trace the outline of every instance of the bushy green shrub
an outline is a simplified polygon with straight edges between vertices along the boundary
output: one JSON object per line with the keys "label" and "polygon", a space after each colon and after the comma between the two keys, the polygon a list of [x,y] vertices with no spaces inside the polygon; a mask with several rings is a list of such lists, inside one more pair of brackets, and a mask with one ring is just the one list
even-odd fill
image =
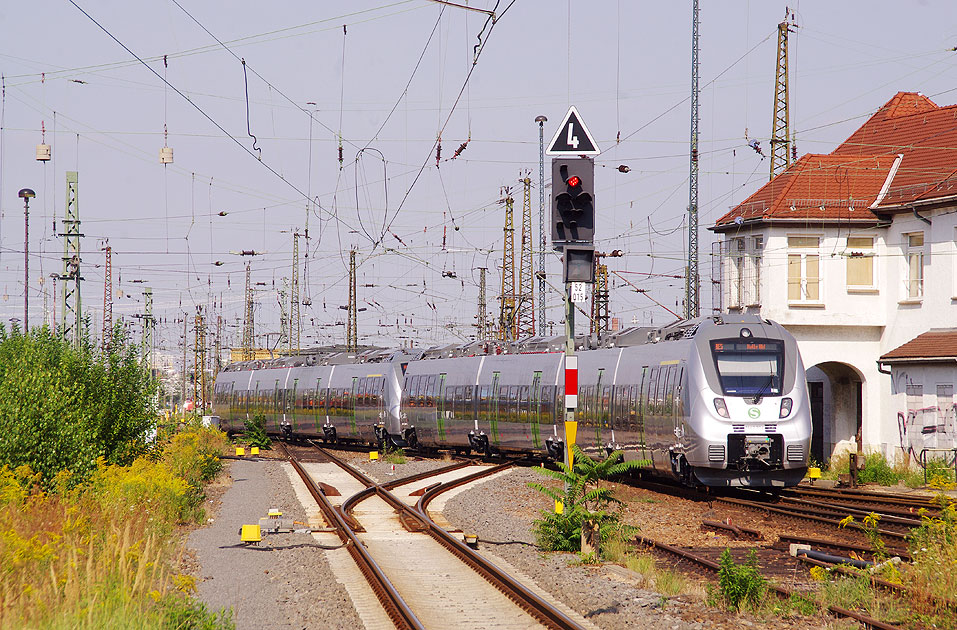
{"label": "bushy green shrub", "polygon": [[744,605],[753,610],[758,606],[766,590],[766,582],[759,572],[756,552],[751,550],[744,564],[736,564],[728,548],[721,555],[719,563],[719,593],[721,601],[729,610],[736,611]]}
{"label": "bushy green shrub", "polygon": [[261,414],[256,414],[245,421],[244,439],[250,447],[269,448],[271,444],[271,440],[268,435],[265,428],[265,417]]}
{"label": "bushy green shrub", "polygon": [[24,464],[41,476],[42,482],[48,489],[59,471],[70,470],[72,483],[80,483],[95,472],[99,458],[111,464],[127,465],[147,450],[147,441],[155,422],[154,385],[147,369],[139,363],[138,348],[131,343],[122,327],[117,325],[110,351],[99,350],[84,335],[78,348],[45,327],[38,327],[25,334],[15,327],[10,333],[0,324],[0,464],[15,468]]}

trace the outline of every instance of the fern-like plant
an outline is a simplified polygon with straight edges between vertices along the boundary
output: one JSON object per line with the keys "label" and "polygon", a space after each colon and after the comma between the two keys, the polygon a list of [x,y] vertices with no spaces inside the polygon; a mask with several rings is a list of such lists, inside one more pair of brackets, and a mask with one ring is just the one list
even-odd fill
{"label": "fern-like plant", "polygon": [[541,483],[529,483],[530,487],[541,492],[563,507],[561,513],[544,510],[540,518],[533,522],[539,547],[547,551],[565,551],[576,552],[591,549],[599,553],[603,542],[632,534],[635,528],[621,524],[619,510],[615,509],[622,502],[614,497],[612,489],[601,482],[638,467],[638,461],[623,461],[623,455],[619,450],[602,459],[595,459],[586,454],[577,445],[573,447],[574,463],[572,467],[560,462],[557,469],[535,468],[543,475],[562,482],[563,488],[554,488]]}

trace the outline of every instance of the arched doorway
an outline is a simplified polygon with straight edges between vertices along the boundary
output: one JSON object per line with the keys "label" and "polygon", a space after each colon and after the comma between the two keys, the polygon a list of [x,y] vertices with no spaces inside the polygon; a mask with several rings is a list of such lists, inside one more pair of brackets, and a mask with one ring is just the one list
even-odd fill
{"label": "arched doorway", "polygon": [[812,420],[811,457],[817,462],[824,463],[836,453],[861,450],[862,444],[862,432],[864,381],[863,375],[851,365],[839,362],[828,361],[814,365],[806,371]]}

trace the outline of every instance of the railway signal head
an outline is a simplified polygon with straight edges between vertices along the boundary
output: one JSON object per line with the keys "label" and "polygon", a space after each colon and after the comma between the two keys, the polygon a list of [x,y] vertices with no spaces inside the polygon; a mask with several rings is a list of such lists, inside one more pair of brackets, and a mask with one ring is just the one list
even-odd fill
{"label": "railway signal head", "polygon": [[590,158],[554,158],[552,162],[552,241],[555,246],[560,246],[566,243],[591,243],[594,239],[594,161]]}

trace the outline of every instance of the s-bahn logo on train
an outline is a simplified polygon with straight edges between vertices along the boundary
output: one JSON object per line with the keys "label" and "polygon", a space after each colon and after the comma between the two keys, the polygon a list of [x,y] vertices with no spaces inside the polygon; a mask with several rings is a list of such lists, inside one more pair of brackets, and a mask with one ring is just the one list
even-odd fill
{"label": "s-bahn logo on train", "polygon": [[748,409],[748,415],[751,419],[755,419],[755,420],[759,418],[761,414],[761,410],[757,407],[753,407]]}

